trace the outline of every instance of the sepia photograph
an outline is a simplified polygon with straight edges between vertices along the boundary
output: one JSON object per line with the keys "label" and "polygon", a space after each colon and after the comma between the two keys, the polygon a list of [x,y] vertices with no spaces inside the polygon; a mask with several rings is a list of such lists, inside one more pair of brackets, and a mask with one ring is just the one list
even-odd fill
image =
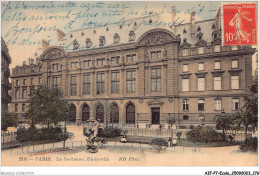
{"label": "sepia photograph", "polygon": [[209,175],[259,175],[258,161],[258,8],[257,1],[144,1],[1,1],[1,159],[2,175],[39,175],[46,173],[48,169],[35,170],[31,172],[21,170],[10,171],[11,167],[28,168],[42,166],[58,167],[65,172],[65,167],[80,166],[88,167],[95,166],[95,170],[102,170],[102,166],[125,167],[141,166],[157,167],[161,166],[182,167],[182,172],[188,174],[184,167],[248,167],[248,169],[218,170],[204,169],[196,174]]}

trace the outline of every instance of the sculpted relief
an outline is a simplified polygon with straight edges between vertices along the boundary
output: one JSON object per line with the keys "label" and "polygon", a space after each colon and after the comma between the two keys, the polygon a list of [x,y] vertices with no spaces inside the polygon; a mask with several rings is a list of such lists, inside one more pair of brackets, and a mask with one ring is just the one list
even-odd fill
{"label": "sculpted relief", "polygon": [[64,56],[64,52],[62,50],[57,48],[52,48],[54,49],[51,49],[44,54],[42,56],[43,59],[54,59],[59,58],[63,56]]}
{"label": "sculpted relief", "polygon": [[165,32],[159,31],[158,32],[154,32],[147,35],[141,40],[139,44],[144,45],[148,45],[163,44],[167,42],[174,41],[174,38],[170,35]]}

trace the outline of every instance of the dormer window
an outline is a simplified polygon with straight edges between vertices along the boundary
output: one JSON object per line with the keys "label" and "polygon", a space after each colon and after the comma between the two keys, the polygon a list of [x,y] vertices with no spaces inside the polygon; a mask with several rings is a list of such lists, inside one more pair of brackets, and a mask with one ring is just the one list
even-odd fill
{"label": "dormer window", "polygon": [[200,25],[197,29],[197,32],[200,32],[201,30]]}
{"label": "dormer window", "polygon": [[87,38],[86,41],[86,48],[90,48],[92,45],[92,40],[91,42],[90,38]]}
{"label": "dormer window", "polygon": [[75,39],[73,43],[73,50],[75,50],[79,49],[79,44],[76,39]]}
{"label": "dormer window", "polygon": [[73,38],[73,35],[71,33],[70,38]]}
{"label": "dormer window", "polygon": [[201,41],[202,39],[203,33],[199,33],[197,36],[197,41]]}
{"label": "dormer window", "polygon": [[135,39],[135,33],[132,29],[129,34],[129,41],[134,41]]}
{"label": "dormer window", "polygon": [[184,27],[183,31],[183,34],[187,33],[186,29]]}
{"label": "dormer window", "polygon": [[99,42],[99,46],[104,46],[106,41],[105,36],[100,36]]}
{"label": "dormer window", "polygon": [[215,23],[212,24],[212,29],[216,29]]}
{"label": "dormer window", "polygon": [[121,42],[120,41],[120,37],[118,33],[115,33],[113,38],[114,40],[114,44]]}
{"label": "dormer window", "polygon": [[150,19],[149,21],[150,25],[152,23],[152,19]]}
{"label": "dormer window", "polygon": [[84,36],[84,33],[82,31],[81,36]]}
{"label": "dormer window", "polygon": [[215,32],[212,33],[212,38],[215,39],[217,39],[217,33]]}

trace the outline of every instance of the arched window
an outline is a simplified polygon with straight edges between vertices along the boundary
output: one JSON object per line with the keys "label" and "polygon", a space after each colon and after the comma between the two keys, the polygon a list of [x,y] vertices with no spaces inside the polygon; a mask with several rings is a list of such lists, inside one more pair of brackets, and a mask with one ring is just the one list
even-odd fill
{"label": "arched window", "polygon": [[131,103],[127,105],[126,110],[126,123],[129,124],[135,124],[135,106]]}
{"label": "arched window", "polygon": [[72,122],[75,122],[76,120],[76,108],[74,104],[70,104],[69,111],[69,119],[68,120]]}
{"label": "arched window", "polygon": [[96,120],[100,119],[100,123],[103,123],[104,121],[104,108],[102,104],[98,104],[96,107]]}
{"label": "arched window", "polygon": [[117,104],[115,103],[113,103],[111,107],[110,114],[110,123],[115,124],[119,123],[119,108]]}
{"label": "arched window", "polygon": [[82,110],[82,121],[86,121],[89,120],[90,113],[90,109],[88,105],[86,104],[84,104]]}

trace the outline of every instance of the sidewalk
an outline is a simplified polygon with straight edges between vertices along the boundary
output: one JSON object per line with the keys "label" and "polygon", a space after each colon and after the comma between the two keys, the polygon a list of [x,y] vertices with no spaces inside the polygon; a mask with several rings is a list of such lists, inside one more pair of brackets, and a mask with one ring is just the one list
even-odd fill
{"label": "sidewalk", "polygon": [[1,143],[1,149],[3,150],[7,149],[16,148],[22,146],[22,143],[21,145],[19,141],[16,142],[11,142],[5,143]]}

